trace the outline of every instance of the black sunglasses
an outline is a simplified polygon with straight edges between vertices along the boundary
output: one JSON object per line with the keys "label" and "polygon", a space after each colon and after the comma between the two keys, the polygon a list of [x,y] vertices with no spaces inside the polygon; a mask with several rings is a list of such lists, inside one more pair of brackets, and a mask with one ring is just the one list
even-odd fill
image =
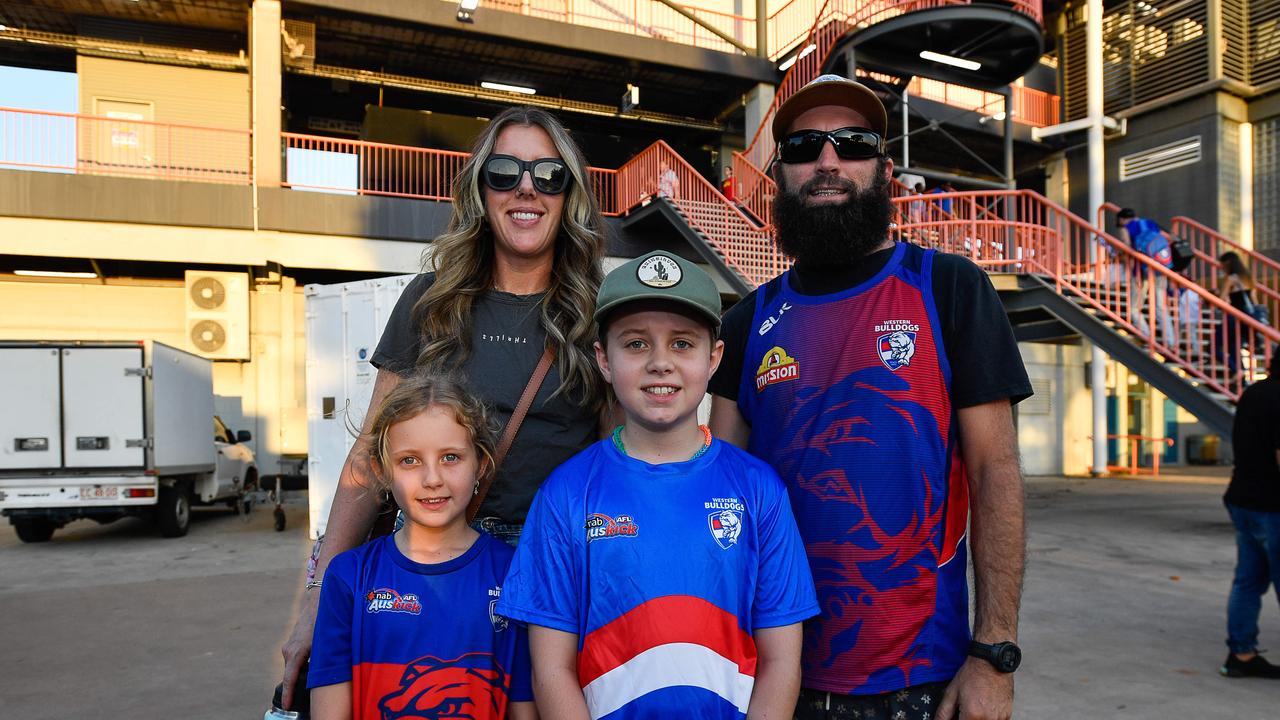
{"label": "black sunglasses", "polygon": [[822,131],[814,129],[802,130],[790,134],[778,142],[778,157],[782,163],[805,163],[817,161],[825,143],[830,141],[838,157],[845,160],[869,159],[882,155],[884,151],[884,140],[879,134],[869,129],[856,127],[848,127],[830,131]]}
{"label": "black sunglasses", "polygon": [[495,154],[490,156],[485,162],[482,171],[483,182],[494,191],[510,191],[518,186],[525,172],[529,172],[533,186],[539,192],[552,195],[564,192],[571,176],[565,163],[557,158],[542,158],[529,161],[524,161],[512,156]]}

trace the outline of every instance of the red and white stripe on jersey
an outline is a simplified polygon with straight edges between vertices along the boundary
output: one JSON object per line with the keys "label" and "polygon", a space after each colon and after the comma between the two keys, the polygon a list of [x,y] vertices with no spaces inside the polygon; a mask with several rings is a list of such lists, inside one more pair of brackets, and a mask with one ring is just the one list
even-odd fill
{"label": "red and white stripe on jersey", "polygon": [[711,603],[693,596],[676,595],[657,598],[645,602],[586,636],[578,662],[579,680],[592,717],[602,717],[653,691],[678,686],[702,688],[718,695],[745,713],[750,701],[757,661],[756,648],[752,637],[740,627],[736,617]]}

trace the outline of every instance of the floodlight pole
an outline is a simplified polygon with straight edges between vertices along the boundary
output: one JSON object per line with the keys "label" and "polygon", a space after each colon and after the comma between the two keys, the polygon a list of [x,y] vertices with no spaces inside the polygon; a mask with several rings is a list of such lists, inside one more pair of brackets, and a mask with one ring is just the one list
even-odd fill
{"label": "floodlight pole", "polygon": [[[1086,78],[1088,129],[1087,142],[1088,168],[1088,219],[1098,218],[1100,209],[1105,199],[1105,166],[1103,124],[1104,117],[1103,98],[1103,0],[1087,0],[1086,11]],[[1090,364],[1090,378],[1093,415],[1092,420],[1093,451],[1092,474],[1098,476],[1106,474],[1107,465],[1106,442],[1107,432],[1105,370],[1106,356],[1098,345],[1092,344]],[[1097,276],[1098,263],[1106,259],[1098,257],[1102,250],[1102,238],[1092,238],[1089,244],[1089,259],[1095,273],[1095,282],[1101,282],[1104,278]]]}

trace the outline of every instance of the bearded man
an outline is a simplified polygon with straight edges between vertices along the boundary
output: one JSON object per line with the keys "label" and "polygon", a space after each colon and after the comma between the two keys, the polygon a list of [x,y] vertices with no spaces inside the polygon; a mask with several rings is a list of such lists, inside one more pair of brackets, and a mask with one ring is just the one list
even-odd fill
{"label": "bearded man", "polygon": [[[786,481],[823,608],[822,616],[806,624],[797,720],[1009,718],[1012,712],[1018,613],[1024,562],[1023,488],[1011,406],[1032,393],[1009,322],[986,274],[970,261],[889,239],[891,159],[885,154],[886,111],[878,96],[858,82],[825,74],[782,103],[772,124],[778,148],[771,174],[779,186],[774,208],[777,246],[794,260],[793,268],[754,291],[729,311],[723,322],[724,359],[712,382],[712,431],[770,462]],[[975,582],[974,625],[970,632],[966,562],[972,552]]]}

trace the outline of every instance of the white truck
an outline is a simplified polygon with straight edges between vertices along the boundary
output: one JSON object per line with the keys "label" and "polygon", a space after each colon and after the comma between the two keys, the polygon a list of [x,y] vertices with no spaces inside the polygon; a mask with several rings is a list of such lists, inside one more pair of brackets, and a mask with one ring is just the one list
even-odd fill
{"label": "white truck", "polygon": [[0,514],[8,518],[23,542],[47,542],[55,531],[74,519],[89,518],[105,523],[130,515],[152,517],[165,537],[183,536],[189,528],[191,504],[225,503],[241,509],[246,488],[256,486],[257,470],[246,430],[234,434],[214,415],[211,361],[158,342],[144,340],[133,342],[0,342],[0,380],[9,409],[0,416]]}

